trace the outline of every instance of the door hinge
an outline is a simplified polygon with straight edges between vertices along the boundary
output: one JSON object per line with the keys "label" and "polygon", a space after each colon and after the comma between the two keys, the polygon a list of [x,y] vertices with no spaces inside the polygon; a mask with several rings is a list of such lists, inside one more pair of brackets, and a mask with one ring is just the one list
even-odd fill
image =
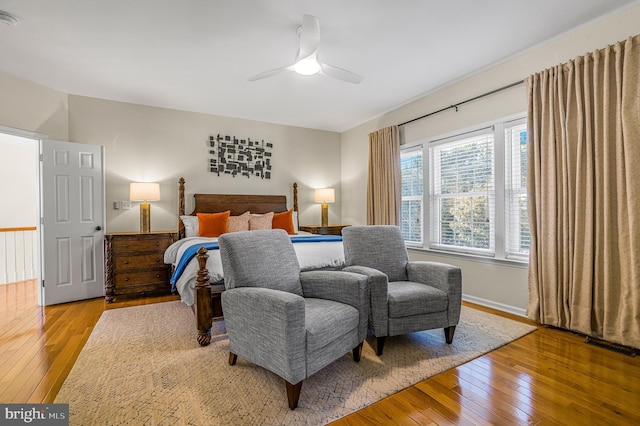
{"label": "door hinge", "polygon": [[44,159],[44,154],[40,154],[39,156],[39,160],[41,163]]}
{"label": "door hinge", "polygon": [[42,286],[44,289],[45,285],[45,281],[43,278],[42,282]]}

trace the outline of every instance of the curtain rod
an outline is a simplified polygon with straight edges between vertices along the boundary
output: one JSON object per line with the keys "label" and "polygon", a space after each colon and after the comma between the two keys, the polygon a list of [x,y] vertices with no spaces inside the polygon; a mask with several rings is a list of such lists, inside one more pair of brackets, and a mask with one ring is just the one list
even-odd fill
{"label": "curtain rod", "polygon": [[399,127],[430,116],[434,115],[447,110],[455,108],[457,112],[459,106],[479,99],[499,92],[519,85],[525,82],[522,80],[510,84],[491,91],[452,105],[430,113],[424,115],[399,124],[398,125]]}

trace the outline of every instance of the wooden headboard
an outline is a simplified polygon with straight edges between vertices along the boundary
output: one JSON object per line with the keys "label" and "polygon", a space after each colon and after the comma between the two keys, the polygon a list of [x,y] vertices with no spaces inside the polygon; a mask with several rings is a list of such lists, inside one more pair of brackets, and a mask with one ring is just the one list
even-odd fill
{"label": "wooden headboard", "polygon": [[[285,195],[230,194],[194,194],[194,210],[188,215],[195,215],[198,213],[215,213],[230,210],[230,215],[240,215],[247,211],[254,213],[282,212],[287,211],[287,201]],[[185,209],[185,180],[181,177],[179,181],[178,217],[186,214]],[[293,210],[298,213],[298,186],[296,182],[293,183]],[[178,218],[178,239],[184,238],[185,234],[184,223]]]}

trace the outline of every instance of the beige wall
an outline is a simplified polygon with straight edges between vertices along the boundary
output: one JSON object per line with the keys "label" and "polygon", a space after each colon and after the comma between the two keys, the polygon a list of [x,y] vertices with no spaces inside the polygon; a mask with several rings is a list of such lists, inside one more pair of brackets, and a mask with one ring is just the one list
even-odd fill
{"label": "beige wall", "polygon": [[[640,4],[552,40],[459,81],[442,88],[342,134],[343,220],[356,224],[363,224],[367,221],[363,194],[366,190],[367,158],[368,147],[367,134],[373,130],[412,119],[523,79],[529,75],[639,33],[640,29]],[[521,313],[526,309],[528,296],[526,269],[441,256],[411,250],[410,255],[414,259],[443,261],[460,265],[463,269],[463,291],[468,298]],[[402,131],[403,144],[414,142],[522,112],[527,109],[525,86],[521,85],[495,95],[461,106],[458,111],[452,110],[403,126]]]}
{"label": "beige wall", "polygon": [[53,139],[62,140],[68,140],[68,97],[64,93],[0,72],[0,91],[2,98],[0,105],[0,125],[46,135]]}
{"label": "beige wall", "polygon": [[[113,210],[113,200],[128,200],[129,183],[135,181],[152,181],[161,183],[161,201],[151,203],[152,230],[177,229],[177,183],[180,176],[186,179],[187,211],[192,209],[192,194],[197,192],[220,193],[285,194],[292,208],[292,183],[297,180],[299,187],[301,224],[314,224],[320,222],[320,206],[313,203],[313,188],[329,186],[336,188],[337,200],[329,209],[331,222],[340,222],[341,201],[340,172],[340,135],[337,133],[144,106],[69,95],[69,136],[72,141],[105,146],[106,170],[106,213],[107,231],[136,231],[139,226],[139,210],[136,203],[132,210]],[[271,179],[232,177],[228,175],[218,176],[207,171],[209,136],[219,134],[274,142]]]}
{"label": "beige wall", "polygon": [[342,221],[346,224],[358,224],[362,225],[366,224],[366,199],[367,183],[368,161],[368,133],[372,132],[377,129],[375,122],[371,121],[345,132],[341,133],[342,177]]}

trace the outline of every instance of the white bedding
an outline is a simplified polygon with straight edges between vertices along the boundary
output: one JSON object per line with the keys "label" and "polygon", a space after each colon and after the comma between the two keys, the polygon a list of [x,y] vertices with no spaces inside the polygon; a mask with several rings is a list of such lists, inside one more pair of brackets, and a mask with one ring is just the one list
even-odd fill
{"label": "white bedding", "polygon": [[[324,241],[326,242],[303,243],[293,243],[302,271],[327,268],[341,268],[344,264],[344,254],[342,241]],[[175,284],[177,290],[181,297],[182,302],[190,306],[194,304],[195,280],[198,268],[198,260],[194,257],[187,265],[182,274]],[[164,262],[176,266],[186,249],[195,244],[217,242],[217,238],[195,237],[187,237],[176,242],[167,248],[164,254]],[[222,267],[219,250],[208,250],[207,268],[209,272],[211,285],[223,281]],[[301,232],[295,237],[314,236],[309,233]]]}

